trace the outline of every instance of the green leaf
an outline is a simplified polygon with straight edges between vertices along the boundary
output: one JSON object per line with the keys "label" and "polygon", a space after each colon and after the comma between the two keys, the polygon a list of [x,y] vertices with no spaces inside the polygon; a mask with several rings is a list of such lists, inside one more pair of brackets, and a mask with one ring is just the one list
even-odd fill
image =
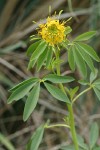
{"label": "green leaf", "polygon": [[61,46],[68,50],[68,44],[71,42],[67,39],[63,41],[62,40]]}
{"label": "green leaf", "polygon": [[99,91],[100,89],[100,79],[97,79],[93,84]]}
{"label": "green leaf", "polygon": [[50,64],[52,59],[53,53],[52,46],[49,46],[47,54],[46,65],[47,69]]}
{"label": "green leaf", "polygon": [[14,146],[12,144],[4,135],[0,133],[0,143],[2,143],[7,149],[8,150],[15,150]]}
{"label": "green leaf", "polygon": [[31,60],[39,59],[37,58],[43,53],[47,46],[46,42],[44,41],[42,41],[38,46],[34,52],[33,53],[31,57]]}
{"label": "green leaf", "polygon": [[36,42],[32,44],[31,44],[27,50],[27,56],[31,56],[31,55],[37,47],[41,42],[41,40],[40,40]]}
{"label": "green leaf", "polygon": [[74,47],[72,45],[68,51],[68,60],[70,68],[74,71],[75,69],[75,63],[73,51],[74,51]]}
{"label": "green leaf", "polygon": [[70,145],[66,146],[61,147],[61,150],[75,150],[74,146]]}
{"label": "green leaf", "polygon": [[74,41],[83,41],[88,40],[93,37],[96,33],[96,31],[90,31],[85,33],[84,33],[76,37]]}
{"label": "green leaf", "polygon": [[78,83],[80,83],[82,85],[88,85],[90,83],[85,80],[79,80]]}
{"label": "green leaf", "polygon": [[74,45],[78,48],[77,49],[84,60],[87,64],[93,73],[94,71],[95,73],[95,68],[93,64],[93,62],[90,56],[88,55],[87,54],[87,53],[80,48],[79,45]]}
{"label": "green leaf", "polygon": [[100,147],[96,147],[92,150],[100,150]]}
{"label": "green leaf", "polygon": [[95,68],[95,72],[91,72],[90,77],[90,83],[91,83],[96,79],[98,72],[97,68],[96,70]]}
{"label": "green leaf", "polygon": [[43,80],[47,80],[52,82],[55,83],[67,83],[71,82],[75,80],[73,77],[67,76],[59,76],[55,74],[50,74],[48,75],[43,78]]}
{"label": "green leaf", "polygon": [[65,30],[65,33],[66,35],[69,34],[72,30],[73,29],[69,26],[67,26]]}
{"label": "green leaf", "polygon": [[75,46],[74,45],[75,50],[73,51],[74,53],[74,58],[76,63],[78,67],[80,72],[82,73],[83,77],[86,77],[87,75],[87,70],[86,65],[82,57]]}
{"label": "green leaf", "polygon": [[48,49],[46,48],[44,51],[39,57],[37,61],[37,67],[36,68],[38,72],[41,68],[45,60],[46,60],[47,54]]}
{"label": "green leaf", "polygon": [[[96,85],[95,86],[99,91],[100,89],[100,84]],[[94,85],[94,84],[93,83],[93,85]]]}
{"label": "green leaf", "polygon": [[28,64],[28,70],[29,70],[34,67],[35,63],[36,63],[36,59],[34,60],[30,60]]}
{"label": "green leaf", "polygon": [[[8,100],[8,103],[10,103],[15,100],[17,101],[18,100],[24,97],[30,90],[34,85],[36,83],[33,81],[34,82],[29,82],[25,84],[24,84],[21,86],[20,86],[15,90],[14,91],[11,95]],[[16,88],[16,87],[15,86],[15,88]]]}
{"label": "green leaf", "polygon": [[78,145],[85,150],[88,150],[88,146],[84,143],[84,139],[79,135],[77,135]]}
{"label": "green leaf", "polygon": [[69,98],[66,96],[68,95],[66,95],[58,88],[48,83],[44,82],[44,84],[47,89],[51,94],[52,96],[58,100],[68,103],[70,103]]}
{"label": "green leaf", "polygon": [[100,59],[93,48],[90,46],[86,44],[84,44],[80,42],[81,43],[77,43],[82,50],[84,51],[94,59],[95,61],[100,62]]}
{"label": "green leaf", "polygon": [[25,104],[24,112],[23,116],[23,120],[26,121],[32,112],[35,108],[38,101],[40,89],[40,85],[38,82],[38,84],[33,87],[35,88],[33,88],[28,96],[28,97]]}
{"label": "green leaf", "polygon": [[44,132],[44,125],[42,125],[38,128],[37,129],[32,136],[30,142],[29,140],[29,144],[27,146],[27,150],[38,150],[40,144],[42,140]]}
{"label": "green leaf", "polygon": [[100,83],[100,79],[98,79],[92,84],[99,85]]}
{"label": "green leaf", "polygon": [[95,93],[99,100],[100,100],[100,91],[95,87],[93,87],[93,89]]}
{"label": "green leaf", "polygon": [[89,146],[90,144],[90,149],[92,149],[95,145],[97,141],[99,134],[99,129],[97,123],[93,123],[90,130],[90,141]]}
{"label": "green leaf", "polygon": [[73,88],[75,89],[70,89],[69,93],[71,97],[72,100],[75,94],[76,94],[79,89],[78,85],[77,87]]}
{"label": "green leaf", "polygon": [[25,80],[22,82],[18,84],[9,90],[11,92],[15,91],[15,90],[21,86],[22,86],[28,83],[34,83],[40,80],[38,79],[40,78],[32,78],[34,77],[30,78],[26,80]]}
{"label": "green leaf", "polygon": [[[41,40],[41,39],[42,38],[37,35],[31,35],[30,37],[30,41],[34,41]],[[33,20],[32,22],[34,22]],[[36,23],[36,22],[35,21],[35,23]]]}

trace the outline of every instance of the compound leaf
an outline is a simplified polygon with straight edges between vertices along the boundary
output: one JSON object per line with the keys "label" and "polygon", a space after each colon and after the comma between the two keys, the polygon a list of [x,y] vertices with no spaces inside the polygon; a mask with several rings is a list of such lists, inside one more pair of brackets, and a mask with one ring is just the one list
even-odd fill
{"label": "compound leaf", "polygon": [[96,33],[96,31],[90,31],[85,33],[84,33],[76,37],[74,41],[83,41],[88,40],[93,37]]}
{"label": "compound leaf", "polygon": [[66,96],[68,95],[66,95],[58,88],[57,87],[45,82],[44,83],[44,84],[47,89],[51,94],[52,96],[58,100],[68,103],[70,103],[69,98]]}
{"label": "compound leaf", "polygon": [[40,85],[38,82],[38,85],[37,83],[31,91],[30,94],[29,94],[25,104],[24,112],[23,116],[23,120],[26,121],[36,106],[36,105],[38,101],[40,89]]}
{"label": "compound leaf", "polygon": [[55,83],[67,83],[71,82],[75,80],[73,77],[67,76],[59,76],[55,74],[50,74],[48,75],[43,78],[43,80],[47,80],[52,82]]}

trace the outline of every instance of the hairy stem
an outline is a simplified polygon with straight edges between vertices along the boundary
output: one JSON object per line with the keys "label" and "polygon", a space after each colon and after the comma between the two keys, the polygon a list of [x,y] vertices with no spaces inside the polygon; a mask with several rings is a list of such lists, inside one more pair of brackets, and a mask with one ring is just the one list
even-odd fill
{"label": "hairy stem", "polygon": [[[73,143],[74,141],[75,150],[79,150],[78,142],[77,139],[75,127],[74,116],[72,104],[67,104],[68,109],[69,113],[69,117],[70,129],[72,135]],[[60,64],[58,63],[56,67],[57,71],[57,75],[60,75]],[[64,93],[66,94],[63,84],[59,84],[59,86]],[[56,59],[59,60],[60,59],[59,56],[59,50],[57,50],[56,53]]]}

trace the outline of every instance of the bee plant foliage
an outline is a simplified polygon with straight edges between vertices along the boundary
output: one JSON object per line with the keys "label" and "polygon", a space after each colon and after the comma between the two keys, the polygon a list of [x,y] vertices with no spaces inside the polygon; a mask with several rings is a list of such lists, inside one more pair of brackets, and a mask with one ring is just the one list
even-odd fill
{"label": "bee plant foliage", "polygon": [[[87,150],[89,147],[85,144],[83,139],[79,138],[76,133],[75,125],[73,108],[76,101],[80,96],[90,90],[94,91],[100,101],[100,79],[97,79],[97,70],[94,65],[94,62],[100,62],[100,59],[97,54],[95,50],[89,45],[85,42],[94,36],[95,36],[96,32],[94,31],[90,31],[82,34],[78,36],[74,39],[70,40],[68,36],[73,29],[67,25],[68,20],[66,21],[61,21],[52,17],[48,17],[46,23],[39,25],[38,29],[38,33],[36,37],[31,36],[31,41],[34,41],[29,47],[27,51],[27,55],[29,56],[30,60],[29,59],[28,69],[32,69],[35,65],[37,71],[39,71],[44,68],[44,69],[49,70],[50,74],[45,75],[41,80],[39,77],[32,77],[20,83],[11,89],[10,90],[11,94],[8,99],[8,103],[15,101],[21,100],[25,96],[27,96],[24,109],[23,116],[23,120],[26,121],[30,116],[33,112],[38,102],[39,96],[41,89],[41,83],[45,85],[46,90],[57,100],[65,104],[69,112],[69,116],[65,116],[63,123],[57,123],[53,124],[46,123],[41,125],[33,134],[27,146],[26,150],[38,150],[40,144],[43,137],[44,129],[56,127],[60,127],[62,126],[68,128],[70,131],[72,136],[73,146],[71,146],[71,150]],[[62,75],[61,70],[61,63],[67,60],[61,60],[61,55],[62,47],[65,51],[66,54],[67,52],[69,66],[73,73],[78,69],[79,73],[80,73],[81,79],[79,79],[78,84],[84,85],[86,87],[85,90],[77,94],[79,87],[72,88],[68,88],[66,85],[67,82],[67,86],[71,82],[77,82],[73,76]],[[91,131],[90,143],[90,150],[96,150],[100,149],[100,147],[95,149],[95,145],[97,140],[98,134],[98,128],[96,123],[94,126],[96,131],[93,137],[93,131]],[[87,70],[90,70],[90,80],[87,79]],[[68,149],[68,147],[63,148],[63,150]]]}

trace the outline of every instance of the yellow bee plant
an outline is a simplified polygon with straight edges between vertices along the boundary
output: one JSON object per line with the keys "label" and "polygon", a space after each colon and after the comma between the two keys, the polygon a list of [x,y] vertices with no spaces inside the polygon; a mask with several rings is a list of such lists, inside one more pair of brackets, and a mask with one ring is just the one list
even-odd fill
{"label": "yellow bee plant", "polygon": [[[70,19],[66,21],[61,21],[53,16],[47,18],[46,23],[40,24],[37,30],[36,38],[31,35],[31,39],[34,42],[28,47],[27,54],[30,58],[28,66],[28,69],[32,69],[36,65],[37,72],[38,71],[43,68],[49,70],[50,74],[45,75],[42,79],[36,77],[32,77],[20,83],[11,89],[10,90],[11,94],[8,100],[8,103],[22,99],[27,94],[27,100],[26,98],[23,116],[23,120],[26,121],[29,117],[35,108],[38,102],[41,84],[42,83],[47,90],[56,100],[61,101],[65,104],[69,113],[67,116],[64,116],[63,123],[59,123],[51,124],[47,121],[47,123],[43,124],[35,131],[28,144],[26,150],[38,150],[41,141],[43,136],[44,130],[45,129],[56,127],[64,127],[69,129],[71,133],[72,137],[72,143],[71,147],[67,146],[64,148],[61,147],[62,150],[89,150],[87,149],[94,150],[99,150],[100,146],[97,146],[96,143],[98,136],[98,127],[95,122],[92,126],[91,133],[90,142],[88,146],[82,138],[76,134],[74,115],[73,108],[76,101],[82,95],[88,91],[92,89],[97,96],[100,101],[100,79],[97,79],[97,74],[98,72],[94,65],[94,61],[100,62],[100,59],[93,48],[84,42],[88,40],[93,37],[97,33],[94,31],[87,32],[78,36],[74,39],[70,41],[69,35],[72,29],[67,23]],[[61,60],[61,54],[62,48],[64,49],[68,59],[69,66],[73,73],[78,69],[80,73],[81,79],[79,79],[78,84],[86,86],[85,90],[79,92],[79,87],[72,88],[68,86],[67,88],[68,83],[73,82],[77,82],[73,76],[62,75],[61,68],[61,64],[66,60]],[[87,74],[87,68],[90,73],[89,77]],[[94,132],[92,132],[93,128]],[[81,141],[80,143],[80,139],[82,139]]]}

